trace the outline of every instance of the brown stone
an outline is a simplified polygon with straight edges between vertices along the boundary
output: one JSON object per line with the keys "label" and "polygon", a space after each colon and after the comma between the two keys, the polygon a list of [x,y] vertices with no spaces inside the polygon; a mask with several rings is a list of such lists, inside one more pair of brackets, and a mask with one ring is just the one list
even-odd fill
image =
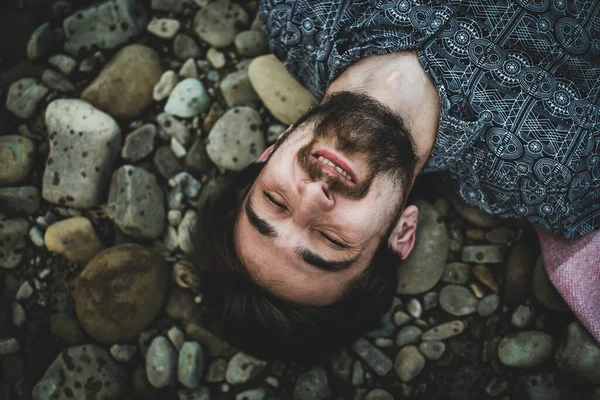
{"label": "brown stone", "polygon": [[45,243],[47,248],[51,251],[56,253],[65,255],[69,261],[76,263],[86,263],[105,248],[97,236],[89,220],[83,217],[73,217],[53,224],[47,230],[45,234]]}

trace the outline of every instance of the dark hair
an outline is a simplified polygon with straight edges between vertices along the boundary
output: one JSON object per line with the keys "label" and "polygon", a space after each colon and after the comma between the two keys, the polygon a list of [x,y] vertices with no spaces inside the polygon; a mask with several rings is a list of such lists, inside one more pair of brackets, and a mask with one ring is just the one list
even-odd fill
{"label": "dark hair", "polygon": [[[401,260],[389,247],[387,242],[393,223],[383,238],[369,266],[349,284],[341,299],[329,306],[306,306],[283,300],[273,295],[255,282],[236,253],[234,236],[236,220],[248,191],[264,167],[263,163],[256,163],[237,173],[232,174],[220,190],[208,199],[201,210],[199,220],[192,233],[193,251],[190,257],[196,268],[203,298],[203,310],[208,320],[216,322],[216,332],[234,346],[261,359],[288,359],[305,362],[314,362],[349,344],[363,333],[378,326],[381,314],[390,307],[397,282],[397,267]],[[393,149],[402,145],[410,148],[400,150],[406,158],[402,167],[406,170],[400,180],[411,179],[416,159],[409,135],[401,120],[389,110],[385,110],[374,116],[368,106],[362,110],[355,102],[353,117],[348,118],[350,110],[346,107],[332,118],[330,113],[322,114],[323,104],[310,111],[295,126],[317,119],[316,130],[326,131],[333,128],[342,116],[343,129],[382,130],[388,134],[391,128],[405,138],[394,145]],[[367,97],[368,105],[382,106]],[[401,204],[405,203],[408,193],[403,193]],[[344,106],[349,98],[338,98]]]}

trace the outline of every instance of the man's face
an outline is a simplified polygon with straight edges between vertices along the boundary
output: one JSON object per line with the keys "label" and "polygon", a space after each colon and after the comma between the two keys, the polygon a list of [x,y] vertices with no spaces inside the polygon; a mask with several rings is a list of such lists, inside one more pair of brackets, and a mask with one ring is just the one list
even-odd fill
{"label": "man's face", "polygon": [[389,171],[382,171],[373,158],[371,148],[379,146],[376,138],[354,137],[342,134],[314,135],[311,124],[303,124],[293,132],[273,154],[249,191],[237,219],[235,235],[236,252],[257,283],[279,298],[301,304],[316,306],[332,304],[342,296],[349,282],[361,274],[370,263],[376,250],[391,226],[397,222],[397,214],[404,189]]}

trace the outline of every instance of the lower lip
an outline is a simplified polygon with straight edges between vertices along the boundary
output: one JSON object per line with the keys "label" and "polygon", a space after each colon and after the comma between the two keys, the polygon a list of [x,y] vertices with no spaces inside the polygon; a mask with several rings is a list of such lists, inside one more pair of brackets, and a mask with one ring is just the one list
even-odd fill
{"label": "lower lip", "polygon": [[351,168],[341,159],[337,156],[330,152],[325,150],[319,150],[313,154],[317,158],[322,156],[328,159],[337,165],[348,173],[352,179],[353,183],[358,183],[357,177]]}

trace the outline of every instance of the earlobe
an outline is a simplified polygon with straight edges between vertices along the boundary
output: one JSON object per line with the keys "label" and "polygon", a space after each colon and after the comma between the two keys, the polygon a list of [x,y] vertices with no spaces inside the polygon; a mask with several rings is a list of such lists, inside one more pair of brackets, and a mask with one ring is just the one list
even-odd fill
{"label": "earlobe", "polygon": [[416,230],[418,223],[418,208],[413,205],[409,205],[403,212],[396,226],[390,235],[388,243],[391,249],[398,254],[399,257],[403,260],[407,258],[411,251],[414,245],[416,237]]}
{"label": "earlobe", "polygon": [[256,161],[257,162],[265,162],[269,157],[274,150],[275,146],[286,132],[293,128],[293,125],[290,125],[287,130],[280,134],[277,139],[276,142],[269,146],[259,157]]}

